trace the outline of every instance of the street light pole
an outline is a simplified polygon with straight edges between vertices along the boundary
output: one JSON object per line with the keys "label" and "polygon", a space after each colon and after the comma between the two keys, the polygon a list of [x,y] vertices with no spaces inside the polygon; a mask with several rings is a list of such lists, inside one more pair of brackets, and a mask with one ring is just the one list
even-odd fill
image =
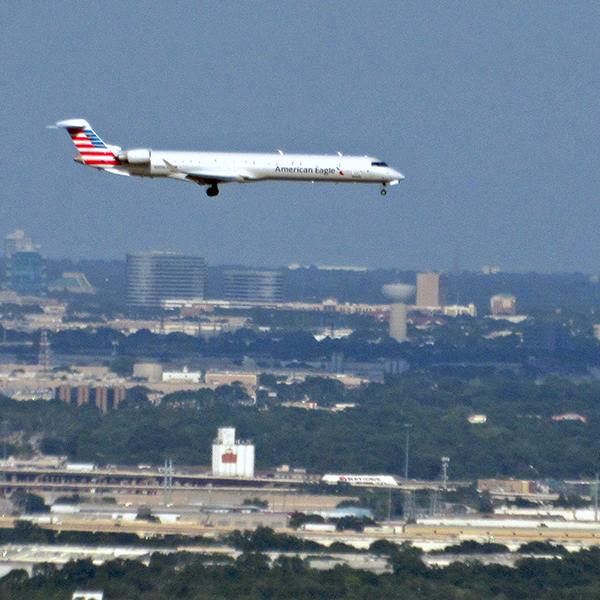
{"label": "street light pole", "polygon": [[405,458],[405,467],[404,478],[408,480],[409,472],[409,460],[410,438],[410,429],[412,425],[408,423],[404,425],[406,429],[406,435]]}
{"label": "street light pole", "polygon": [[4,420],[2,422],[3,451],[3,462],[5,467],[6,467],[7,461],[7,442],[8,432],[7,434],[8,428],[8,421]]}
{"label": "street light pole", "polygon": [[599,473],[597,472],[595,477],[594,496],[594,522],[598,522],[599,499]]}

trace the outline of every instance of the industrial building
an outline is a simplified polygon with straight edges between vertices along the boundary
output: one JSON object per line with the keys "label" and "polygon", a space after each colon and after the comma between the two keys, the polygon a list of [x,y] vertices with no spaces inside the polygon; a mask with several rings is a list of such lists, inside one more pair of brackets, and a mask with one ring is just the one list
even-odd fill
{"label": "industrial building", "polygon": [[159,308],[164,300],[173,298],[187,300],[202,300],[204,297],[207,267],[204,258],[199,256],[192,256],[171,252],[161,252],[156,251],[148,253],[129,253],[126,258],[126,303],[131,306]]}
{"label": "industrial building", "polygon": [[224,296],[226,300],[241,302],[282,302],[283,294],[283,274],[279,271],[255,270],[229,270],[224,272]]}
{"label": "industrial building", "polygon": [[491,314],[495,316],[498,315],[516,315],[516,297],[509,294],[498,294],[491,297],[490,304]]}
{"label": "industrial building", "polygon": [[226,427],[218,429],[217,437],[212,446],[212,475],[217,476],[254,477],[255,449],[253,444],[249,441],[244,441],[236,440],[235,435],[235,428]]}
{"label": "industrial building", "polygon": [[84,273],[77,272],[64,272],[61,277],[48,283],[48,292],[63,292],[75,294],[95,294],[96,290],[90,283]]}

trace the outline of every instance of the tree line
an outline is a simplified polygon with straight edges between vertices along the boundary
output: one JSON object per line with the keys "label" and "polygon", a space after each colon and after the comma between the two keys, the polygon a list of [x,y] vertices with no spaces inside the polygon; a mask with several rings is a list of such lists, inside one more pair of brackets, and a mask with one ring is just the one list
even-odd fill
{"label": "tree line", "polygon": [[312,569],[308,559],[285,555],[272,559],[263,552],[244,552],[235,559],[221,555],[178,552],[165,554],[153,553],[147,562],[118,559],[97,566],[89,559],[68,561],[61,569],[49,563],[36,565],[31,576],[24,570],[13,570],[0,579],[0,596],[5,600],[67,600],[75,589],[103,589],[107,599],[168,600],[175,598],[201,600],[253,600],[258,599],[281,600],[357,599],[391,600],[504,600],[517,598],[521,600],[596,600],[600,595],[600,549],[596,547],[552,559],[523,558],[512,567],[495,564],[485,565],[476,561],[466,563],[454,562],[445,567],[429,566],[424,562],[421,551],[407,544],[386,549],[389,572],[378,574],[339,565],[327,570]]}
{"label": "tree line", "polygon": [[[143,390],[134,390],[123,408],[103,415],[91,405],[77,407],[54,402],[20,402],[0,398],[0,420],[7,421],[8,453],[32,454],[37,447],[47,454],[67,455],[72,461],[102,464],[161,464],[169,457],[177,464],[210,465],[211,446],[218,427],[234,425],[240,438],[255,441],[258,470],[268,470],[282,464],[306,468],[313,473],[403,473],[405,465],[406,426],[410,425],[410,477],[433,479],[441,477],[441,456],[450,456],[450,479],[469,480],[488,477],[551,478],[593,478],[600,463],[600,437],[596,436],[600,422],[600,383],[550,379],[541,384],[526,378],[461,379],[445,377],[435,378],[410,375],[349,390],[331,381],[315,378],[300,384],[271,383],[277,396],[247,407],[247,397],[239,386],[225,386],[218,391],[181,392],[165,398],[159,407],[146,402]],[[307,398],[325,408],[339,402],[357,405],[344,411],[312,410],[282,406],[283,401]],[[583,419],[557,421],[552,417],[574,412]],[[470,423],[471,414],[485,414],[486,423]]]}

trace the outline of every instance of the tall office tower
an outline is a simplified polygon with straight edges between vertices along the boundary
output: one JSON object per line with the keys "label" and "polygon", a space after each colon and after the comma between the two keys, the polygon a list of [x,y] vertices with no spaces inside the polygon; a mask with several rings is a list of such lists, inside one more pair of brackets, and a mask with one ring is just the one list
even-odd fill
{"label": "tall office tower", "polygon": [[226,300],[246,302],[282,302],[283,277],[281,272],[277,271],[255,270],[229,270],[224,273],[224,295]]}
{"label": "tall office tower", "polygon": [[416,308],[436,308],[446,306],[446,300],[447,288],[445,275],[437,273],[417,273],[417,285]]}
{"label": "tall office tower", "polygon": [[163,300],[170,299],[187,299],[202,300],[204,296],[206,273],[206,263],[203,257],[195,256],[190,256],[178,253],[153,251],[149,253],[132,253],[127,255],[126,262],[126,301],[129,306],[150,307],[160,307]]}
{"label": "tall office tower", "polygon": [[13,252],[7,260],[6,267],[7,284],[6,285],[8,290],[14,291],[21,295],[30,296],[41,296],[45,294],[46,290],[46,268],[45,259],[37,252]]}
{"label": "tall office tower", "polygon": [[400,303],[395,303],[390,305],[389,330],[389,336],[398,342],[403,342],[407,341],[407,316],[408,308],[406,304]]}
{"label": "tall office tower", "polygon": [[5,242],[4,247],[5,251],[5,255],[8,259],[13,253],[20,252],[38,252],[40,248],[39,244],[34,244],[32,239],[26,236],[24,230],[15,230],[12,234],[8,234],[5,238]]}
{"label": "tall office tower", "polygon": [[6,288],[22,295],[37,296],[43,295],[46,291],[46,262],[39,252],[40,246],[33,243],[32,239],[27,237],[22,229],[6,236],[5,241],[6,271]]}
{"label": "tall office tower", "polygon": [[491,311],[492,315],[516,315],[516,297],[509,294],[498,294],[491,297],[490,302]]}

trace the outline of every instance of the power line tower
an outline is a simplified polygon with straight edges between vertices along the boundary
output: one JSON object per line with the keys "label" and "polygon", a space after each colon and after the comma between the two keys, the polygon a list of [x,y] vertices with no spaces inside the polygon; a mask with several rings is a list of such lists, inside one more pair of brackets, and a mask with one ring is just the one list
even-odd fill
{"label": "power line tower", "polygon": [[414,495],[412,490],[405,490],[403,493],[403,515],[406,520],[414,520],[416,516],[416,508]]}
{"label": "power line tower", "polygon": [[448,470],[450,459],[449,457],[442,457],[441,462],[442,460],[442,489],[447,491],[448,487]]}
{"label": "power line tower", "polygon": [[44,372],[50,371],[51,365],[51,350],[47,330],[42,330],[40,340],[38,360],[38,364]]}
{"label": "power line tower", "polygon": [[439,516],[442,512],[441,490],[438,488],[431,490],[430,495],[430,516],[433,517]]}

